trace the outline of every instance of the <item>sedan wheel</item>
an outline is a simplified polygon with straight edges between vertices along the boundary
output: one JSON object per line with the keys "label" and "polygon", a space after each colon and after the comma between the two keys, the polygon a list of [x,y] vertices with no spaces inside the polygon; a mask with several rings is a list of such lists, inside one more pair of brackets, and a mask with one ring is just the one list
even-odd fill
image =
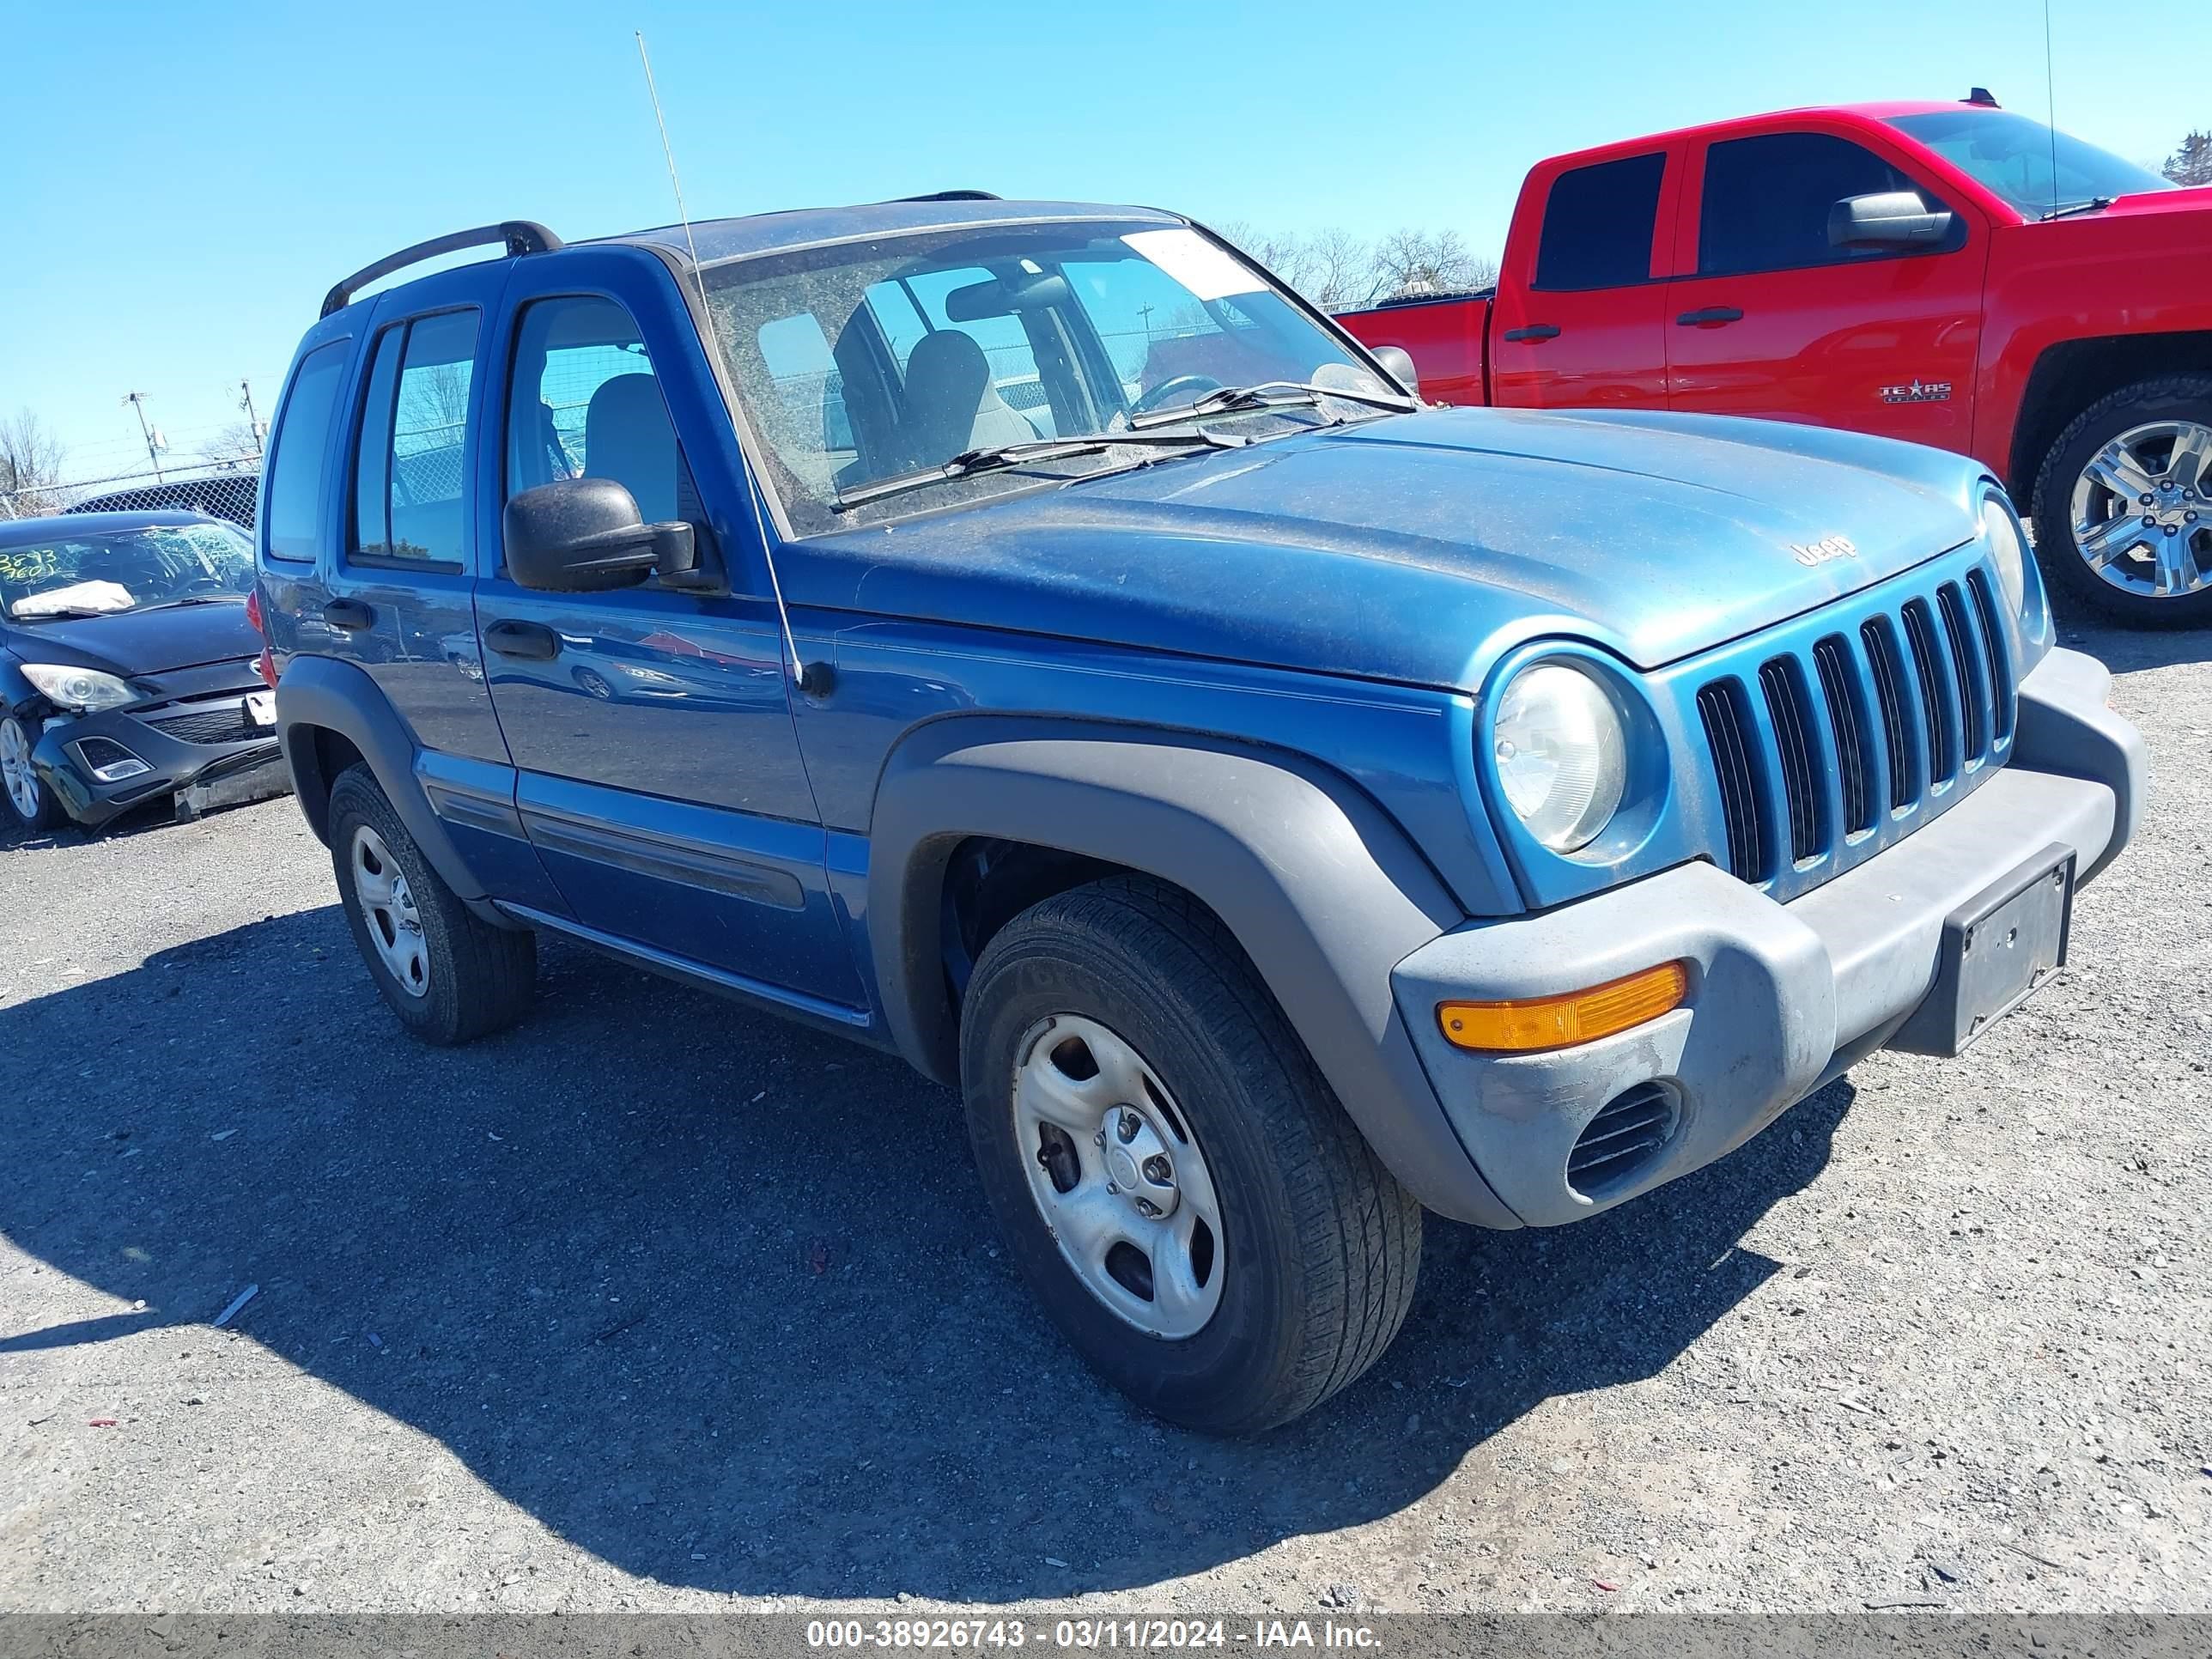
{"label": "sedan wheel", "polygon": [[40,830],[52,826],[58,814],[51,793],[36,773],[32,758],[36,731],[13,714],[0,718],[0,793],[3,793],[10,815],[24,828]]}

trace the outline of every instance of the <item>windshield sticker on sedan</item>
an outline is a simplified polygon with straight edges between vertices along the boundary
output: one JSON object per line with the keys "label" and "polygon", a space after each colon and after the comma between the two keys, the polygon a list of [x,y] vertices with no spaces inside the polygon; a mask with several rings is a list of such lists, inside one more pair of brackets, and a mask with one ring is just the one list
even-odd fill
{"label": "windshield sticker on sedan", "polygon": [[1179,228],[1126,234],[1122,242],[1160,268],[1202,302],[1264,290],[1263,280],[1236,258],[1188,228]]}

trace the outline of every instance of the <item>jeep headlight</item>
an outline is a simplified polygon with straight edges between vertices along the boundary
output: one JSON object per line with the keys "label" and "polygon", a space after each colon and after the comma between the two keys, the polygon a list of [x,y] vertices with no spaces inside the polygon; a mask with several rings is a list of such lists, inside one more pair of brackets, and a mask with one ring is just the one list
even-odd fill
{"label": "jeep headlight", "polygon": [[1626,780],[1626,737],[1621,719],[1605,688],[1589,673],[1555,661],[1536,664],[1514,675],[1499,698],[1492,732],[1497,774],[1508,804],[1538,842],[1557,853],[1571,853],[1594,840],[1620,806]]}
{"label": "jeep headlight", "polygon": [[79,714],[95,712],[137,702],[138,695],[125,681],[113,675],[74,665],[25,664],[21,672],[39,692],[60,708]]}
{"label": "jeep headlight", "polygon": [[1981,512],[1982,535],[1988,546],[2009,616],[2018,617],[2024,603],[2026,547],[2017,519],[2001,496],[1992,492],[1984,496]]}

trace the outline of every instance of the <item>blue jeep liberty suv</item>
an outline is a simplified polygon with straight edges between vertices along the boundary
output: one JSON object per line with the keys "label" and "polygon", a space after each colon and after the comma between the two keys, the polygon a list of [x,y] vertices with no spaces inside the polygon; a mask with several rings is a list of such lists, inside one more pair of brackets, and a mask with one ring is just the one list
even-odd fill
{"label": "blue jeep liberty suv", "polygon": [[[1107,1377],[1164,1417],[1224,1432],[1282,1424],[1361,1376],[1401,1326],[1415,1283],[1422,1210],[1494,1229],[1575,1222],[1711,1162],[1877,1047],[1954,1055],[2063,963],[2074,893],[2119,854],[2140,817],[2145,755],[2094,659],[2061,649],[2013,504],[1972,462],[1834,430],[1663,414],[1424,409],[1404,360],[1370,350],[1200,225],[1152,209],[1011,201],[966,192],[719,221],[574,245],[519,221],[404,249],[333,289],[290,368],[264,482],[257,574],[283,752],[373,980],[410,1031],[452,1044],[523,1017],[541,930],[894,1052],[963,1094],[982,1188],[1024,1275],[1066,1336]],[[416,261],[479,244],[500,255],[360,295]]]}

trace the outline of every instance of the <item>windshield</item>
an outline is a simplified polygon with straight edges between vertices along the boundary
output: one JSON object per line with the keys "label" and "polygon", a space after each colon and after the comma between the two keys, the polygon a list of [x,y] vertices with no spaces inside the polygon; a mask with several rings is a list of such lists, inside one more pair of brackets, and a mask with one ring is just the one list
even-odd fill
{"label": "windshield", "polygon": [[[1321,395],[1289,396],[1257,409],[1193,409],[1210,393],[1273,382],[1390,397],[1396,393],[1256,270],[1194,228],[1152,223],[1060,222],[897,234],[710,265],[703,273],[719,345],[799,534],[817,533],[1035,486],[1041,474],[1063,481],[1205,451],[1197,425],[1249,437],[1387,411]],[[984,470],[962,466],[891,494],[866,488],[1006,446],[1125,434],[1129,441]],[[1188,450],[1159,433],[1184,409]]]}
{"label": "windshield", "polygon": [[208,522],[75,535],[61,530],[40,539],[0,547],[0,611],[18,621],[36,621],[42,617],[116,613],[200,598],[241,595],[250,587],[253,573],[252,544],[241,532],[227,524]]}
{"label": "windshield", "polygon": [[2130,194],[2175,188],[2171,182],[2142,167],[2024,116],[2003,110],[1964,109],[1891,117],[1888,123],[1953,164],[2029,217]]}

